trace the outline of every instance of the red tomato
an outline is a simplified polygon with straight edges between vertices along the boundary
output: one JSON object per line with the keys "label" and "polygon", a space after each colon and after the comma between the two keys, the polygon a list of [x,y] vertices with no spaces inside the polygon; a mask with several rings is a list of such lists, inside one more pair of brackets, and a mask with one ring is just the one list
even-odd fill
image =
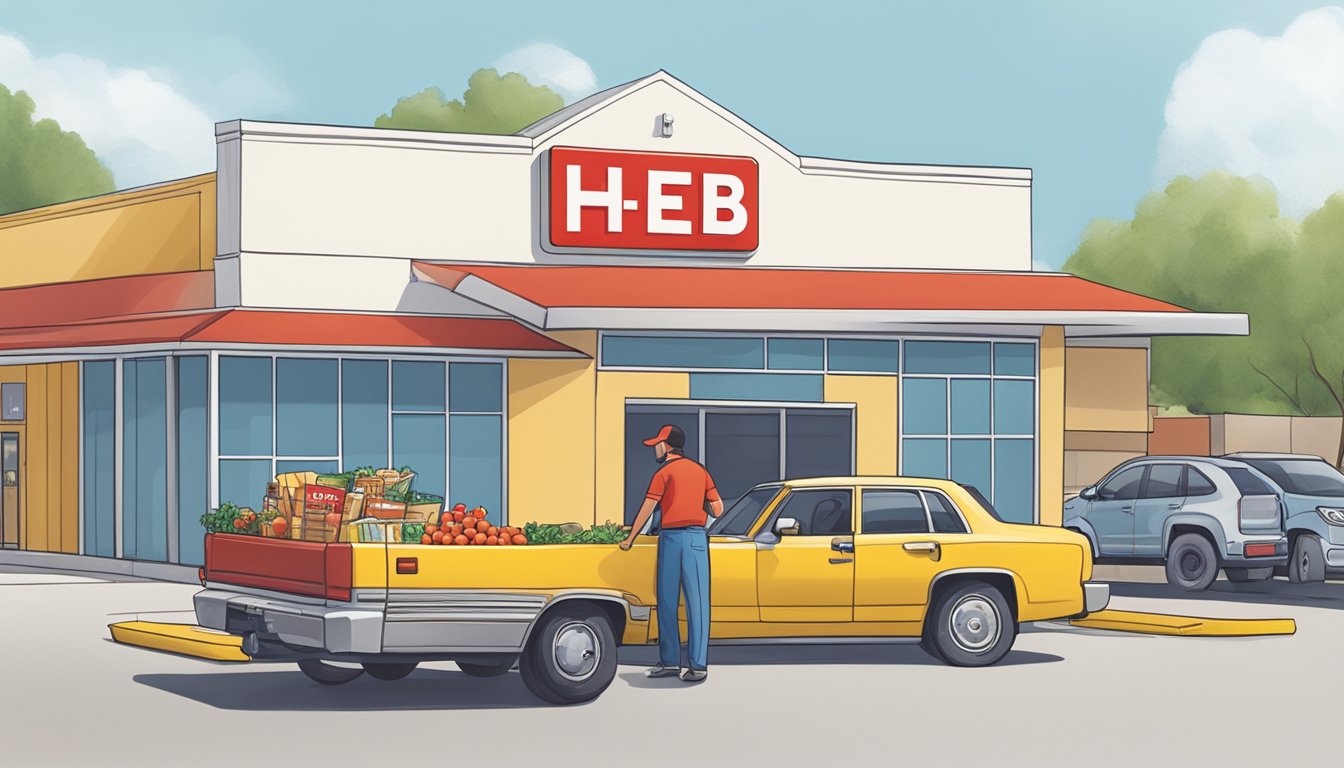
{"label": "red tomato", "polygon": [[464,546],[468,544],[468,540],[465,535],[459,534],[454,538],[454,544],[461,546]]}
{"label": "red tomato", "polygon": [[426,534],[427,535],[422,535],[420,542],[423,545],[430,545],[435,543],[430,535]]}
{"label": "red tomato", "polygon": [[432,544],[440,544],[444,537],[443,531],[435,531],[431,536]]}

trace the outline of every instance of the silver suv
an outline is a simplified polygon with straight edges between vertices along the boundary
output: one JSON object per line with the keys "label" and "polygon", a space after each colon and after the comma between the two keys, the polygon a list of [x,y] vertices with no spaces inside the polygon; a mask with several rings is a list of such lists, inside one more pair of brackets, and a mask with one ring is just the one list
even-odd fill
{"label": "silver suv", "polygon": [[1239,461],[1201,457],[1146,457],[1121,464],[1095,485],[1085,488],[1064,506],[1064,526],[1083,534],[1091,541],[1097,562],[1164,562],[1169,583],[1194,591],[1207,589],[1222,568],[1229,581],[1238,582],[1270,578],[1274,568],[1286,565],[1288,555],[1282,502],[1276,488],[1260,472]]}

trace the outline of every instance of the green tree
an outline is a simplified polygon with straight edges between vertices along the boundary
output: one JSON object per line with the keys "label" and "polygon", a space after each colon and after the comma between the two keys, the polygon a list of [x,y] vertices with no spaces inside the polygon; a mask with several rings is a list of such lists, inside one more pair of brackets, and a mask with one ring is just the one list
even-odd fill
{"label": "green tree", "polygon": [[1132,221],[1095,221],[1085,233],[1084,241],[1063,267],[1067,272],[1199,311],[1248,313],[1252,332],[1248,337],[1165,337],[1153,339],[1152,359],[1153,401],[1160,404],[1183,405],[1196,412],[1301,413],[1286,392],[1299,391],[1310,413],[1325,405],[1306,385],[1304,369],[1284,354],[1284,345],[1298,323],[1300,304],[1292,297],[1289,282],[1295,272],[1296,222],[1279,215],[1276,193],[1269,183],[1213,172],[1198,179],[1183,177],[1142,199]]}
{"label": "green tree", "polygon": [[52,119],[32,120],[36,104],[24,91],[13,92],[0,83],[0,214],[8,213],[108,192],[114,190],[113,177],[77,133],[65,131]]}
{"label": "green tree", "polygon": [[461,99],[448,100],[439,87],[430,87],[413,95],[400,98],[389,114],[383,114],[374,121],[375,127],[435,131],[492,134],[511,134],[564,107],[564,100],[548,87],[532,85],[519,73],[498,74],[492,67],[478,70],[469,77],[468,87]]}

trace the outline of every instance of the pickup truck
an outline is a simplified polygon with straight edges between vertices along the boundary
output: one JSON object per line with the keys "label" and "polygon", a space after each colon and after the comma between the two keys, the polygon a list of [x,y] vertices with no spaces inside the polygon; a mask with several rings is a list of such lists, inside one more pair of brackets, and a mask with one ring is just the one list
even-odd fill
{"label": "pickup truck", "polygon": [[[194,601],[199,625],[241,637],[243,651],[255,661],[291,661],[318,684],[343,684],[366,672],[381,681],[404,678],[421,662],[451,660],[467,675],[494,677],[517,666],[528,689],[545,701],[562,705],[595,699],[615,678],[618,646],[657,642],[654,580],[657,537],[645,533],[627,553],[612,545],[565,544],[478,548],[411,544],[317,543],[220,534],[207,536],[203,586]],[[712,643],[833,642],[912,642],[952,666],[984,666],[1001,660],[1012,647],[1019,623],[1075,617],[1106,607],[1109,587],[1091,582],[1092,558],[1087,538],[1059,528],[1005,523],[975,490],[938,479],[843,476],[757,485],[710,526]]]}

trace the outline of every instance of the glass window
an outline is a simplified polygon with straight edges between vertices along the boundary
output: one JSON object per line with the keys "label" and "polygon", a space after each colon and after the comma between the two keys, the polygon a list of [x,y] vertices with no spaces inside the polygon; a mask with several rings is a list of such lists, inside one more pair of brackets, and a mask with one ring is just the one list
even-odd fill
{"label": "glass window", "polygon": [[961,517],[946,498],[938,493],[924,492],[923,496],[928,505],[935,532],[940,533],[966,533],[967,529]]}
{"label": "glass window", "polygon": [[[655,462],[653,449],[644,445],[642,441],[656,434],[663,425],[670,424],[682,429],[686,437],[685,456],[699,461],[699,415],[697,409],[677,408],[660,409],[635,406],[627,409],[625,424],[624,447],[624,498],[623,519],[625,524],[631,524],[643,502],[653,474],[660,466]],[[732,505],[732,499],[727,496],[720,482],[720,491],[726,505]]]}
{"label": "glass window", "polygon": [[1324,461],[1313,459],[1287,459],[1285,460],[1243,460],[1248,464],[1266,475],[1287,492],[1302,495],[1334,497],[1344,497],[1344,474]]}
{"label": "glass window", "polygon": [[1032,523],[1035,516],[1035,488],[1034,441],[1027,439],[996,439],[994,447],[995,455],[993,505],[1007,522]]}
{"label": "glass window", "polygon": [[219,503],[229,502],[240,507],[249,507],[257,509],[265,494],[266,485],[274,479],[271,459],[245,459],[219,460]]}
{"label": "glass window", "polygon": [[397,414],[392,417],[392,458],[394,467],[410,466],[417,474],[414,483],[415,489],[444,497],[446,489],[446,431],[445,416],[441,414]]}
{"label": "glass window", "polygon": [[829,339],[827,369],[834,372],[883,373],[897,373],[900,367],[900,342],[892,340],[853,339]]}
{"label": "glass window", "polygon": [[987,435],[991,433],[990,405],[991,397],[991,385],[989,379],[953,379],[949,381],[950,387],[951,434]]}
{"label": "glass window", "polygon": [[1274,489],[1249,469],[1237,468],[1225,468],[1226,472],[1242,495],[1275,495]]}
{"label": "glass window", "polygon": [[338,391],[339,387],[339,364],[336,359],[280,358],[276,360],[276,451],[279,456],[337,456],[339,437]]}
{"label": "glass window", "polygon": [[772,369],[797,370],[823,370],[825,356],[824,339],[773,338],[768,340],[768,367]]}
{"label": "glass window", "polygon": [[222,356],[219,360],[219,452],[227,456],[269,456],[272,452],[272,371],[270,358]]}
{"label": "glass window", "polygon": [[1128,468],[1113,476],[1098,487],[1098,498],[1103,501],[1118,500],[1130,500],[1138,498],[1145,468],[1143,465]]}
{"label": "glass window", "polygon": [[948,474],[947,461],[947,443],[946,439],[909,438],[902,440],[902,474],[912,477],[946,478]]}
{"label": "glass window", "polygon": [[780,480],[780,420],[778,412],[708,411],[704,415],[706,453],[704,463],[713,478],[725,504],[731,504],[753,487],[762,483]]}
{"label": "glass window", "polygon": [[990,342],[929,341],[907,341],[905,347],[905,373],[940,374],[990,374]]}
{"label": "glass window", "polygon": [[929,532],[929,526],[924,507],[917,492],[904,490],[864,490],[862,496],[862,532],[866,534],[908,534]]}
{"label": "glass window", "polygon": [[393,410],[408,412],[437,412],[441,413],[445,411],[445,379],[444,362],[404,361],[393,361]]}
{"label": "glass window", "polygon": [[625,336],[606,334],[602,340],[602,364],[609,366],[688,368],[712,368],[761,369],[765,368],[764,339],[744,337]]}
{"label": "glass window", "polygon": [[497,415],[455,415],[450,416],[450,432],[449,487],[453,496],[452,503],[464,503],[470,508],[482,506],[492,513],[491,519],[502,522],[501,516],[503,489],[502,462],[502,417]]}
{"label": "glass window", "polygon": [[938,379],[906,378],[903,383],[902,424],[904,435],[946,435],[948,431],[947,406],[947,379]]}
{"label": "glass window", "polygon": [[850,475],[852,469],[852,445],[851,412],[834,410],[811,410],[793,409],[786,412],[785,459],[785,477],[791,479],[814,477]]}
{"label": "glass window", "polygon": [[1000,342],[994,344],[994,374],[1004,376],[1036,376],[1035,345],[1027,343],[1004,343]]}
{"label": "glass window", "polygon": [[1019,380],[995,380],[994,385],[994,432],[998,434],[1021,435],[1033,435],[1035,425],[1034,382]]}
{"label": "glass window", "polygon": [[750,491],[744,495],[734,504],[711,526],[710,531],[712,535],[741,536],[747,535],[759,518],[761,513],[779,492],[781,486],[768,486]]}
{"label": "glass window", "polygon": [[199,565],[204,563],[204,529],[199,519],[209,508],[208,492],[209,449],[208,442],[208,359],[202,356],[182,357],[177,360],[177,470],[178,558],[182,564]]}
{"label": "glass window", "polygon": [[167,561],[167,400],[166,363],[164,357],[123,361],[123,436],[122,473],[123,525],[122,546],[124,555],[129,559]]}
{"label": "glass window", "polygon": [[782,517],[794,518],[799,523],[799,536],[833,536],[848,535],[852,533],[852,492],[848,489],[801,489],[792,491],[784,500],[774,517],[775,521]]}
{"label": "glass window", "polygon": [[331,460],[277,459],[275,467],[275,475],[296,472],[315,472],[321,474],[334,474],[340,471],[337,460]]}
{"label": "glass window", "polygon": [[1182,496],[1181,479],[1183,466],[1174,464],[1157,464],[1150,467],[1147,483],[1143,494],[1143,498],[1169,498]]}
{"label": "glass window", "polygon": [[1199,470],[1193,467],[1188,466],[1186,477],[1186,493],[1190,496],[1196,496],[1211,495],[1217,492],[1217,488],[1212,481]]}
{"label": "glass window", "polygon": [[384,467],[389,462],[388,423],[389,394],[388,389],[388,362],[380,360],[342,360],[342,373],[342,457],[345,471],[365,466]]}
{"label": "glass window", "polygon": [[823,375],[773,373],[691,373],[690,378],[690,395],[692,399],[711,400],[744,400],[790,402],[823,402]]}
{"label": "glass window", "polygon": [[[84,501],[84,548],[86,554],[105,557],[115,557],[115,495],[116,491],[115,462],[115,363],[110,361],[83,363],[83,407],[81,427],[83,433],[84,485],[82,492]],[[15,531],[18,523],[17,508],[12,514],[6,504],[4,526],[8,536],[12,519]]]}
{"label": "glass window", "polygon": [[475,412],[498,413],[503,411],[503,396],[502,365],[494,363],[454,363],[449,366],[449,388],[450,410],[454,412]]}
{"label": "glass window", "polygon": [[951,443],[951,467],[950,478],[961,484],[970,485],[988,493],[992,488],[992,450],[991,441],[987,439],[954,439]]}

